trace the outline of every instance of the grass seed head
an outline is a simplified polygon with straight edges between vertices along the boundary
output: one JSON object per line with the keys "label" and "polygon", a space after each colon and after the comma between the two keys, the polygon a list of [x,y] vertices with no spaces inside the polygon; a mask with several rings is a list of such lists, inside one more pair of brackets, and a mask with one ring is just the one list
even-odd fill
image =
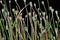
{"label": "grass seed head", "polygon": [[50,5],[49,10],[51,10],[51,12],[54,12],[54,10]]}
{"label": "grass seed head", "polygon": [[41,16],[41,13],[40,14]]}
{"label": "grass seed head", "polygon": [[14,1],[16,2],[17,0]]}
{"label": "grass seed head", "polygon": [[27,15],[24,16],[27,18]]}
{"label": "grass seed head", "polygon": [[54,12],[54,9],[51,9],[52,12]]}
{"label": "grass seed head", "polygon": [[45,12],[43,12],[43,16],[45,17]]}
{"label": "grass seed head", "polygon": [[6,25],[6,30],[8,30],[8,25]]}
{"label": "grass seed head", "polygon": [[56,10],[55,12],[58,17],[58,11]]}
{"label": "grass seed head", "polygon": [[46,15],[46,19],[48,19],[48,15]]}
{"label": "grass seed head", "polygon": [[50,10],[53,8],[50,6],[49,9]]}
{"label": "grass seed head", "polygon": [[8,15],[9,17],[9,13],[8,11]]}
{"label": "grass seed head", "polygon": [[0,1],[1,4],[3,2],[1,1]]}
{"label": "grass seed head", "polygon": [[35,21],[35,17],[34,16],[32,17],[33,21]]}
{"label": "grass seed head", "polygon": [[11,3],[11,1],[8,2]]}
{"label": "grass seed head", "polygon": [[37,17],[37,15],[34,16]]}
{"label": "grass seed head", "polygon": [[59,17],[58,15],[58,19],[59,21]]}
{"label": "grass seed head", "polygon": [[13,7],[12,11],[15,12],[15,9]]}
{"label": "grass seed head", "polygon": [[31,16],[31,12],[29,12],[29,16]]}
{"label": "grass seed head", "polygon": [[53,40],[55,40],[55,36],[54,35]]}
{"label": "grass seed head", "polygon": [[32,7],[32,2],[30,2],[30,6]]}
{"label": "grass seed head", "polygon": [[24,18],[21,19],[24,21]]}
{"label": "grass seed head", "polygon": [[36,4],[34,2],[34,6],[36,9]]}
{"label": "grass seed head", "polygon": [[24,1],[25,4],[26,2],[26,0],[22,0]]}
{"label": "grass seed head", "polygon": [[42,18],[40,16],[40,21],[42,21]]}
{"label": "grass seed head", "polygon": [[22,13],[19,15],[22,16]]}
{"label": "grass seed head", "polygon": [[44,1],[40,2],[44,5]]}
{"label": "grass seed head", "polygon": [[2,12],[4,12],[4,9],[2,9]]}

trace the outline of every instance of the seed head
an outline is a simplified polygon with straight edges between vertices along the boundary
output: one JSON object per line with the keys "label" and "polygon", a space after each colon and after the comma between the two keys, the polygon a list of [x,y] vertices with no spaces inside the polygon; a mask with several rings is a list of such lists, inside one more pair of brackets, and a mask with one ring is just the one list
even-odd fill
{"label": "seed head", "polygon": [[12,19],[12,17],[9,17],[10,22]]}
{"label": "seed head", "polygon": [[42,1],[43,6],[44,5],[44,1]]}
{"label": "seed head", "polygon": [[24,18],[21,19],[24,21]]}
{"label": "seed head", "polygon": [[55,12],[58,17],[58,11],[56,10]]}
{"label": "seed head", "polygon": [[58,19],[59,21],[59,16]]}
{"label": "seed head", "polygon": [[11,3],[11,1],[8,2]]}
{"label": "seed head", "polygon": [[42,18],[40,16],[40,21],[42,21]]}
{"label": "seed head", "polygon": [[0,1],[1,4],[3,2],[1,1]]}
{"label": "seed head", "polygon": [[53,8],[50,6],[49,9],[50,10]]}
{"label": "seed head", "polygon": [[40,14],[41,16],[41,13]]}
{"label": "seed head", "polygon": [[32,18],[34,22],[36,20],[34,16]]}
{"label": "seed head", "polygon": [[20,15],[22,16],[22,12]]}
{"label": "seed head", "polygon": [[48,19],[48,15],[46,15],[46,19]]}
{"label": "seed head", "polygon": [[17,0],[14,1],[16,2]]}
{"label": "seed head", "polygon": [[24,1],[25,4],[26,2],[26,0],[22,0]]}
{"label": "seed head", "polygon": [[24,16],[27,18],[27,15]]}
{"label": "seed head", "polygon": [[50,12],[54,12],[54,9],[50,6],[49,9],[52,11]]}
{"label": "seed head", "polygon": [[53,37],[53,40],[55,40],[55,37]]}
{"label": "seed head", "polygon": [[14,12],[15,10],[13,7],[12,11]]}
{"label": "seed head", "polygon": [[43,12],[43,16],[45,17],[45,12]]}
{"label": "seed head", "polygon": [[36,9],[36,4],[34,2],[34,6]]}
{"label": "seed head", "polygon": [[30,2],[30,6],[32,7],[32,2]]}
{"label": "seed head", "polygon": [[6,25],[6,30],[8,30],[8,25]]}
{"label": "seed head", "polygon": [[2,12],[4,12],[4,9],[2,9]]}
{"label": "seed head", "polygon": [[31,16],[31,13],[29,11],[29,16]]}
{"label": "seed head", "polygon": [[34,16],[37,17],[37,15]]}
{"label": "seed head", "polygon": [[8,11],[8,15],[9,17],[9,13]]}
{"label": "seed head", "polygon": [[54,9],[51,9],[52,12],[54,12]]}

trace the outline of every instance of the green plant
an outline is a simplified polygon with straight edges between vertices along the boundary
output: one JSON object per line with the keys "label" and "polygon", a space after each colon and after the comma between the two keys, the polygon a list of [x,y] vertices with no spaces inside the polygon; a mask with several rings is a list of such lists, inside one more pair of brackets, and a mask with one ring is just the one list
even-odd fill
{"label": "green plant", "polygon": [[[7,5],[6,5],[6,0],[4,5],[4,8],[0,11],[0,40],[60,40],[59,38],[60,38],[60,36],[59,36],[60,34],[58,34],[58,29],[60,27],[60,17],[58,16],[58,11],[54,11],[54,9],[51,6],[49,6],[49,3],[48,0],[47,0],[47,3],[48,3],[48,11],[51,11],[51,13],[48,13],[45,5],[45,6],[44,1],[42,1],[42,4],[44,8],[46,10],[43,12],[43,10],[41,10],[41,8],[40,8],[41,5],[39,3],[40,3],[39,0],[38,0],[39,7],[38,8],[36,8],[36,4],[34,3],[34,5],[32,4],[32,2],[29,3],[28,4],[26,4],[26,0],[23,0],[24,1],[25,7],[24,8],[20,9],[20,7],[16,1],[16,0],[15,1],[20,10],[20,11],[18,9],[16,10],[13,7],[12,12],[13,12],[14,16],[9,16],[10,12],[8,12]],[[22,11],[26,8],[26,14],[24,18],[22,17]],[[28,12],[27,6],[30,5],[30,12]],[[57,18],[56,18],[57,20],[56,21],[54,15],[53,15],[54,13],[55,12]],[[29,33],[29,31],[28,30],[30,30],[29,28],[31,28],[31,32]],[[51,14],[52,17],[50,18],[50,16],[49,16]],[[33,8],[33,6],[35,7],[35,9]],[[43,25],[43,21],[45,25]],[[36,11],[38,12],[36,13]],[[13,17],[15,18],[13,19]],[[28,22],[26,23],[26,22]],[[30,33],[32,33],[30,34]],[[1,12],[2,11],[2,12]],[[48,14],[49,14],[49,15]],[[54,35],[55,34],[55,35]]]}

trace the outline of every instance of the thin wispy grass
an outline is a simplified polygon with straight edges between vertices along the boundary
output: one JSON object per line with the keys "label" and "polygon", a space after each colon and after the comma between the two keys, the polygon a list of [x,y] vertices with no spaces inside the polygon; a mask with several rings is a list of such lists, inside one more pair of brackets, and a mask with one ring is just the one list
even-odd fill
{"label": "thin wispy grass", "polygon": [[[60,26],[60,17],[58,16],[58,11],[57,10],[55,11],[55,9],[53,9],[53,7],[49,6],[49,3],[48,0],[47,0],[47,3],[48,3],[48,11],[51,11],[51,13],[48,13],[44,1],[41,2],[42,5],[42,4],[45,11],[43,12],[43,10],[41,10],[41,7],[40,7],[41,5],[40,5],[40,2],[39,2],[40,0],[37,0],[38,1],[38,5],[40,6],[38,8],[36,6],[37,6],[36,3],[33,4],[32,2],[30,2],[28,4],[26,4],[27,1],[26,0],[23,0],[25,6],[21,9],[18,3],[17,3],[17,0],[15,0],[15,1],[17,5],[16,5],[17,10],[14,9],[15,8],[9,10],[12,10],[12,12],[9,12],[7,8],[6,1],[4,1],[5,3],[2,10],[0,11],[0,40],[60,40],[60,30],[58,30]],[[24,9],[26,9],[26,14],[25,17],[23,18],[24,15],[23,14]],[[30,11],[28,12],[28,8],[27,7],[30,6]],[[9,16],[10,15],[10,13],[12,13],[13,14],[13,16]],[[56,21],[54,16],[54,14],[56,14]],[[35,7],[33,8],[33,6]],[[50,14],[51,16],[49,16]],[[18,10],[18,9],[20,9]],[[13,13],[12,12],[13,12]],[[50,18],[51,17],[51,18]]]}

